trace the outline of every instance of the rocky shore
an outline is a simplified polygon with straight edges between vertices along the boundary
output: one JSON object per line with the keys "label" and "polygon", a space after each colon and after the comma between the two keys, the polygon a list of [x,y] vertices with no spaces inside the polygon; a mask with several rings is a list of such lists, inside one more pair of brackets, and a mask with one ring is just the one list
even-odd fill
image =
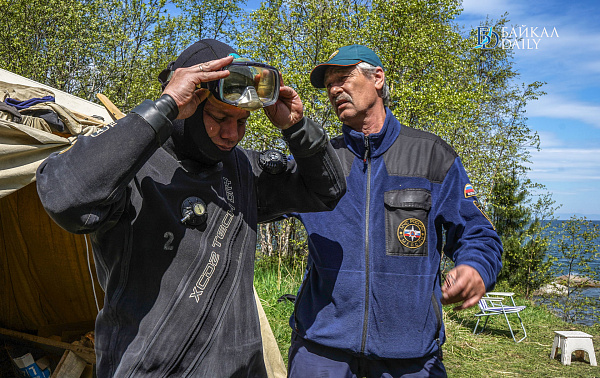
{"label": "rocky shore", "polygon": [[555,280],[556,283],[567,286],[574,286],[579,288],[586,287],[593,288],[600,287],[600,281],[595,280],[588,277],[576,275],[577,274],[558,276]]}
{"label": "rocky shore", "polygon": [[600,287],[600,281],[595,280],[588,277],[578,275],[574,274],[569,275],[564,275],[557,277],[553,282],[546,285],[542,287],[533,293],[534,296],[541,296],[549,294],[568,295],[568,287],[574,288],[596,288]]}

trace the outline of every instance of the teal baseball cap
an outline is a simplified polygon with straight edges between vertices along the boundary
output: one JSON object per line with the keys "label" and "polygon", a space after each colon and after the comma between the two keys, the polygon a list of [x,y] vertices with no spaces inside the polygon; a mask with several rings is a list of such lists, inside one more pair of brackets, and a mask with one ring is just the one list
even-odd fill
{"label": "teal baseball cap", "polygon": [[363,45],[354,44],[354,45],[345,46],[340,48],[330,55],[327,61],[316,66],[312,71],[310,75],[311,84],[316,88],[325,88],[324,81],[325,72],[329,66],[352,66],[364,62],[368,63],[376,67],[384,68],[378,56],[369,48]]}

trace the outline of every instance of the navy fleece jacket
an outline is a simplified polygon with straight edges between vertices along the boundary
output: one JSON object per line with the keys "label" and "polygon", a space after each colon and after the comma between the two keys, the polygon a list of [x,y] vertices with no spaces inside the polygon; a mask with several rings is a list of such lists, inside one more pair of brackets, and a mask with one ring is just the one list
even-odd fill
{"label": "navy fleece jacket", "polygon": [[366,137],[344,125],[343,135],[331,140],[344,168],[347,182],[347,193],[333,211],[308,214],[295,214],[305,225],[309,238],[309,258],[304,281],[299,291],[294,314],[289,323],[302,337],[320,344],[376,358],[417,358],[435,353],[445,338],[441,314],[440,260],[442,250],[458,264],[468,264],[479,272],[488,290],[493,287],[501,265],[502,246],[494,227],[480,208],[476,196],[458,156],[450,146],[435,135],[404,126],[386,109],[386,118],[381,132]]}

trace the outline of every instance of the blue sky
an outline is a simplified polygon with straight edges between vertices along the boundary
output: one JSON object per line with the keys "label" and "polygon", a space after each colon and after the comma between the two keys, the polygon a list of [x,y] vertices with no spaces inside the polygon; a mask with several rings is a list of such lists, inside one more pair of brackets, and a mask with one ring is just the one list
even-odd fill
{"label": "blue sky", "polygon": [[515,67],[521,75],[518,81],[526,83],[540,81],[548,83],[542,88],[548,94],[527,106],[528,125],[539,133],[541,140],[541,151],[532,151],[532,165],[528,176],[535,182],[545,185],[555,201],[562,206],[557,212],[563,220],[573,214],[584,215],[589,219],[600,220],[600,42],[600,0],[577,0],[568,2],[556,0],[530,0],[526,1],[500,0],[464,0],[463,4],[464,10],[457,21],[468,30],[477,27],[488,15],[492,19],[497,19],[506,11],[511,24],[516,30],[535,27],[538,35],[545,27],[549,36],[556,30],[553,36],[538,38],[537,49],[515,49]]}

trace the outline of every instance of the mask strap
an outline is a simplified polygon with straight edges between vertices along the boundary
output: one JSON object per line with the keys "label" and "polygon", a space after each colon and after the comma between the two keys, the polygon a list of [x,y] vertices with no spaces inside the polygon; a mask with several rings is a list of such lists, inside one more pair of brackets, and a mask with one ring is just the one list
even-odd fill
{"label": "mask strap", "polygon": [[175,62],[173,61],[168,64],[166,69],[162,70],[158,76],[158,80],[161,84],[164,90],[164,88],[168,83],[171,77],[173,72],[172,68],[173,68]]}

